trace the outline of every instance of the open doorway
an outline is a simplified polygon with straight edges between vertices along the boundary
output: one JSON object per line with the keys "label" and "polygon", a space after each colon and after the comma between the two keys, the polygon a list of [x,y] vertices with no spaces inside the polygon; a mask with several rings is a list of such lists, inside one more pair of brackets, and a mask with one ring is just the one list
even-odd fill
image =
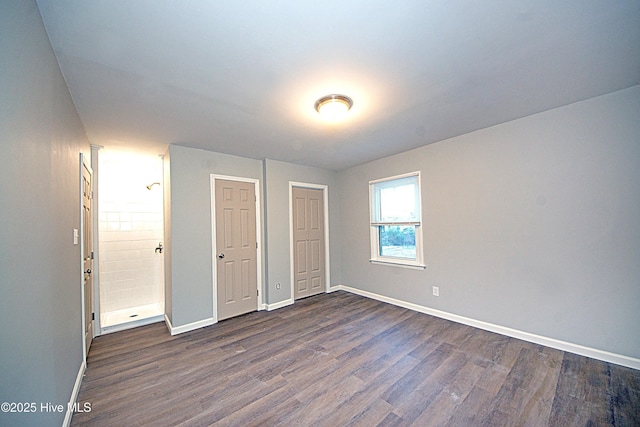
{"label": "open doorway", "polygon": [[102,149],[99,154],[98,169],[99,202],[98,206],[99,274],[100,333],[107,333],[164,320],[164,260],[162,243],[164,238],[163,203],[163,164],[161,156],[116,150]]}

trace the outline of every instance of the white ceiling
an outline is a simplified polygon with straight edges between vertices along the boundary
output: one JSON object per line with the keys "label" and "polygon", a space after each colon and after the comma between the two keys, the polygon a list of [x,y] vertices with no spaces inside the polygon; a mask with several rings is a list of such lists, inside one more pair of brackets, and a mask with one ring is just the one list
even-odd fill
{"label": "white ceiling", "polygon": [[[108,147],[128,147],[161,153],[172,143],[259,159],[266,158],[339,170],[350,166],[591,97],[640,84],[640,0],[464,0],[404,0],[396,2],[371,0],[278,1],[200,0],[37,0],[51,43],[91,142]],[[321,121],[312,106],[318,97],[337,92],[353,97],[354,105],[347,120],[336,126]]]}

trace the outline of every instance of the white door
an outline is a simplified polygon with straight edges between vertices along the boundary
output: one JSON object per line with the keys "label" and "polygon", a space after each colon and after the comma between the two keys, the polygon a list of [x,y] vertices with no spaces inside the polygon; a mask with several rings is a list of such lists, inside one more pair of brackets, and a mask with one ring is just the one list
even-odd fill
{"label": "white door", "polygon": [[217,319],[222,320],[249,312],[257,310],[258,293],[257,288],[257,249],[256,226],[256,200],[254,183],[219,179],[215,179],[216,262],[217,266]]}
{"label": "white door", "polygon": [[294,300],[325,292],[324,228],[323,190],[316,189],[293,187],[292,191],[293,213],[294,263]]}
{"label": "white door", "polygon": [[82,161],[82,230],[83,286],[84,319],[83,320],[84,330],[85,356],[88,355],[93,336],[93,324],[94,320],[93,307],[93,235],[92,230],[93,226],[92,215],[92,169]]}

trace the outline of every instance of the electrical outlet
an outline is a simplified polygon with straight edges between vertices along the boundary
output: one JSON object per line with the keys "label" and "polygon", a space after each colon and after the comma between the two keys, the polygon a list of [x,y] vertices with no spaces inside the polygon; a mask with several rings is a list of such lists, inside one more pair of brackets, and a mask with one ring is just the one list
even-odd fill
{"label": "electrical outlet", "polygon": [[278,281],[275,286],[276,290],[280,290],[281,289],[281,285]]}
{"label": "electrical outlet", "polygon": [[439,295],[439,286],[433,286],[432,288],[433,296],[434,296],[438,297]]}

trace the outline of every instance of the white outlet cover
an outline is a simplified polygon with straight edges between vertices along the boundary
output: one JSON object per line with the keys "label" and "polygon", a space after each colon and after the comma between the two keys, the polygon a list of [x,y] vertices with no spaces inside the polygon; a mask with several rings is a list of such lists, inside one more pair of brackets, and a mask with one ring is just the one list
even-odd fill
{"label": "white outlet cover", "polygon": [[434,286],[432,287],[433,291],[433,296],[439,296],[439,288],[438,286]]}

